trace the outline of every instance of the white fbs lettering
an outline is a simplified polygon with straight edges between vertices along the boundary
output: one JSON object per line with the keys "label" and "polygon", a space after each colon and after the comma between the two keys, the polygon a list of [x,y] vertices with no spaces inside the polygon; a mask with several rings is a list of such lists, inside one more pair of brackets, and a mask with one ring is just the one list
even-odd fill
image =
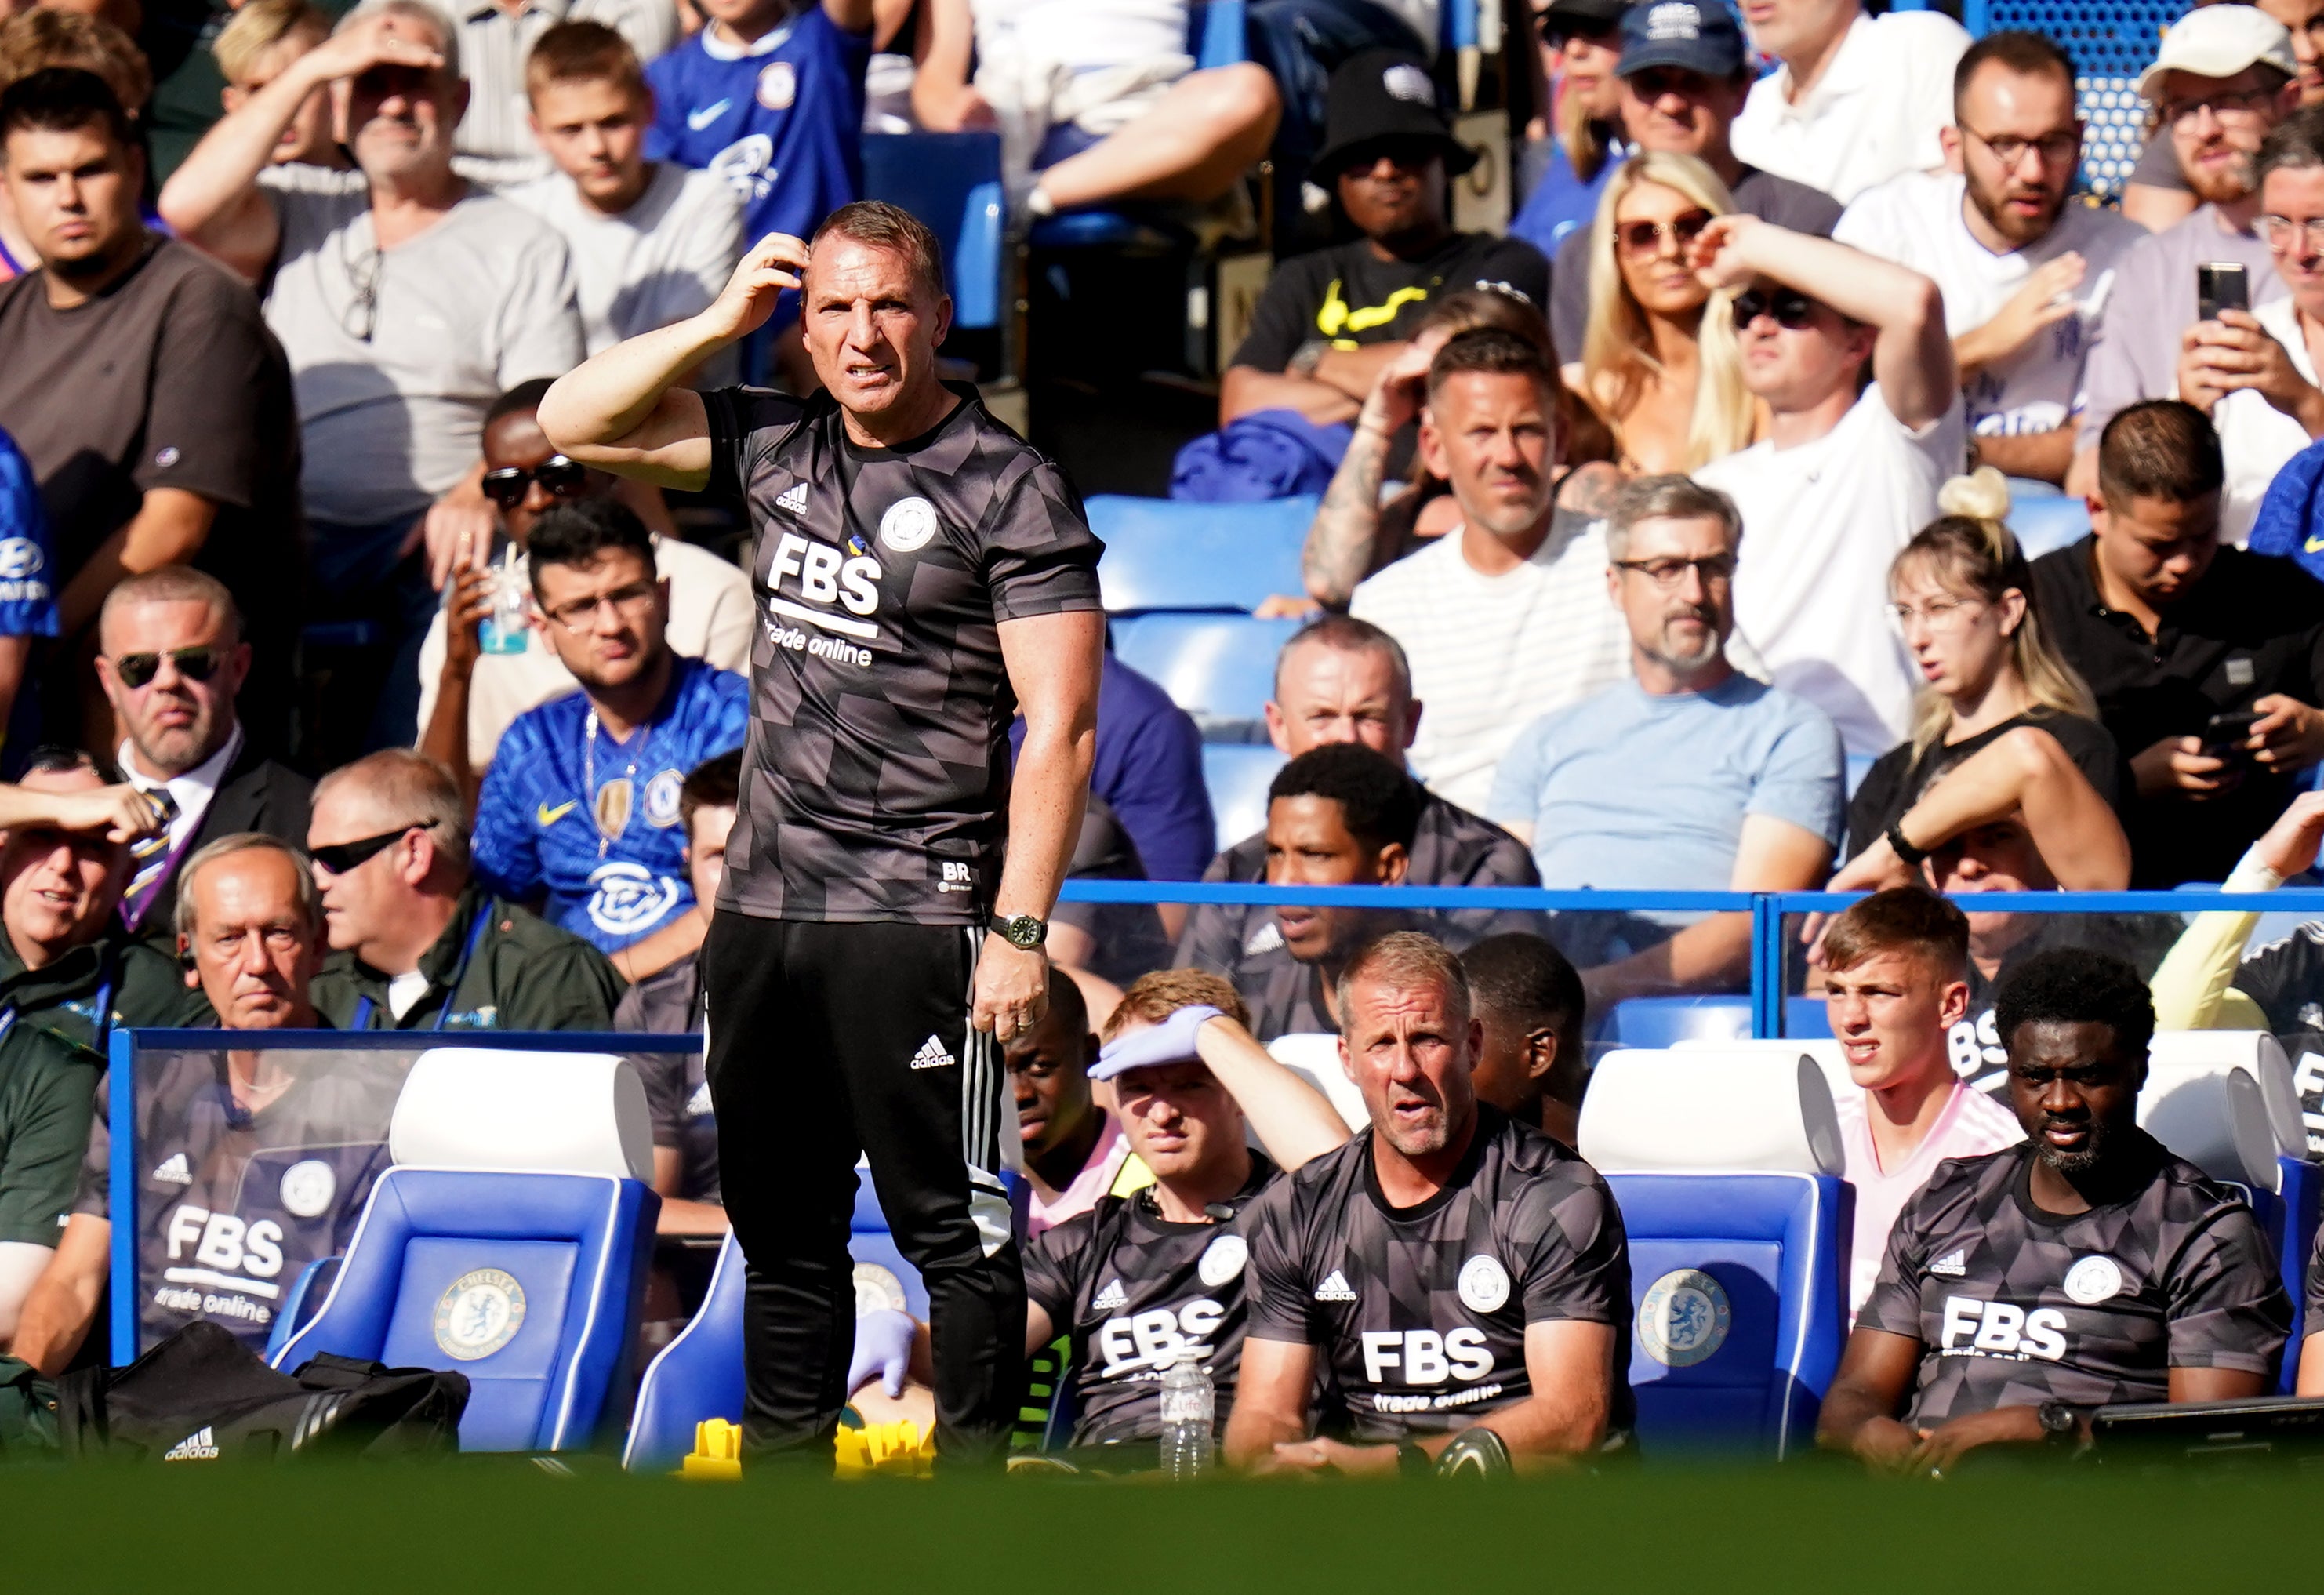
{"label": "white fbs lettering", "polygon": [[800,595],[816,604],[837,603],[857,616],[869,616],[875,613],[880,597],[875,585],[883,574],[877,560],[868,556],[844,557],[836,548],[792,533],[785,533],[779,539],[769,572],[769,588],[779,592],[787,576],[796,576]]}
{"label": "white fbs lettering", "polygon": [[1388,1382],[1390,1369],[1402,1366],[1402,1383],[1414,1386],[1441,1384],[1450,1378],[1471,1381],[1489,1375],[1494,1367],[1483,1331],[1473,1327],[1462,1327],[1441,1335],[1434,1330],[1365,1332],[1360,1336],[1367,1383],[1377,1385]]}
{"label": "white fbs lettering", "polygon": [[283,1237],[280,1225],[265,1219],[248,1224],[232,1213],[210,1212],[187,1203],[175,1209],[167,1224],[168,1258],[175,1263],[190,1250],[193,1261],[209,1269],[243,1272],[261,1278],[272,1278],[281,1272],[283,1258],[280,1244]]}
{"label": "white fbs lettering", "polygon": [[2006,1303],[1993,1303],[1959,1296],[1947,1297],[1941,1352],[1955,1355],[1994,1355],[2060,1360],[2068,1350],[2063,1333],[2068,1321],[2063,1310],[2044,1307],[2029,1312]]}
{"label": "white fbs lettering", "polygon": [[1098,1347],[1106,1359],[1102,1377],[1113,1378],[1142,1369],[1165,1369],[1185,1347],[1205,1342],[1226,1315],[1221,1304],[1200,1297],[1174,1311],[1167,1306],[1106,1320],[1097,1337]]}

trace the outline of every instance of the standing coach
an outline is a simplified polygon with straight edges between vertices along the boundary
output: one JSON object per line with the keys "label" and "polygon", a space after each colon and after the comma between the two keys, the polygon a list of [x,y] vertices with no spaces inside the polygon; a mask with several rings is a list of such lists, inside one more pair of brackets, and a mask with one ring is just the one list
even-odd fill
{"label": "standing coach", "polygon": [[[540,407],[542,429],[569,456],[669,488],[720,490],[745,502],[757,536],[752,575],[760,617],[739,810],[705,954],[709,1057],[725,1203],[748,1262],[745,1440],[756,1455],[830,1460],[853,1342],[854,1300],[847,1241],[858,1152],[865,1153],[899,1246],[922,1272],[931,1297],[937,1447],[946,1461],[999,1462],[1021,1394],[1025,1300],[1007,1198],[997,1175],[1003,1097],[999,1038],[1032,1029],[1047,1006],[1046,923],[1074,843],[1092,764],[1103,619],[1095,567],[1101,550],[1056,467],[936,373],[950,316],[936,239],[904,211],[866,201],[835,211],[807,244],[770,234],[745,255],[719,300],[699,316],[607,349],[556,383]],[[806,402],[752,388],[694,393],[677,379],[767,321],[781,289],[801,288],[805,344],[826,391]],[[1012,782],[1006,732],[1019,707],[1028,726]]]}

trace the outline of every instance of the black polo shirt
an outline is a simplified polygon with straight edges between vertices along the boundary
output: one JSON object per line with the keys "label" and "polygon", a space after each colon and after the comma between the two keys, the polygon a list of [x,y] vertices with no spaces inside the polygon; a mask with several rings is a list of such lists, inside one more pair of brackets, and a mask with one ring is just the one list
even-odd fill
{"label": "black polo shirt", "polygon": [[[2126,759],[2134,759],[2163,738],[2203,733],[2212,715],[2251,708],[2260,697],[2281,693],[2311,705],[2324,705],[2324,587],[2292,562],[2223,547],[2201,581],[2165,614],[2158,634],[2150,638],[2133,617],[2105,606],[2093,575],[2096,538],[2092,536],[2035,560],[2032,568],[2039,612],[2061,650],[2098,696],[2103,721]],[[2125,807],[2134,856],[2132,886],[2149,889],[2223,880],[2248,844],[2279,816],[2294,789],[2288,776],[2262,774],[2255,766],[2233,791],[2196,803],[2177,796],[2149,799],[2132,795]]]}

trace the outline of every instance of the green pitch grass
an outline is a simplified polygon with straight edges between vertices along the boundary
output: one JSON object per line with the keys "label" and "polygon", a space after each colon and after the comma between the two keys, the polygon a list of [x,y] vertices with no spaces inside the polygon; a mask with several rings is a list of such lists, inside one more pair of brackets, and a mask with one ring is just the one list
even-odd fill
{"label": "green pitch grass", "polygon": [[2153,1474],[2074,1470],[1905,1482],[1868,1480],[1839,1465],[1757,1469],[1644,1468],[1623,1475],[1453,1486],[1438,1483],[1145,1485],[1045,1480],[710,1484],[624,1477],[596,1462],[562,1478],[515,1460],[466,1459],[426,1468],[150,1466],[0,1473],[0,1505],[15,1526],[0,1587],[31,1595],[186,1590],[488,1595],[543,1590],[719,1595],[764,1591],[1005,1591],[1009,1595],[1217,1595],[1239,1591],[1488,1595],[1516,1590],[1681,1595],[1821,1590],[1911,1595],[2007,1590],[2016,1595],[2324,1590],[2324,1468]]}

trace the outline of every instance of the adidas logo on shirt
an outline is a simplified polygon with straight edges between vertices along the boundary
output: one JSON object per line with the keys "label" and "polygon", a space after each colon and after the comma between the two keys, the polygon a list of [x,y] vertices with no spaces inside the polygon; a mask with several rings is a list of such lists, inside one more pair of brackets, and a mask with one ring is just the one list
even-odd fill
{"label": "adidas logo on shirt", "polygon": [[1966,1275],[1965,1249],[1956,1249],[1930,1263],[1928,1272],[1933,1275],[1960,1277]]}
{"label": "adidas logo on shirt", "polygon": [[1244,955],[1253,957],[1260,955],[1281,947],[1284,944],[1279,924],[1270,916],[1247,937],[1244,946]]}
{"label": "adidas logo on shirt", "polygon": [[916,1053],[910,1062],[910,1068],[917,1070],[954,1066],[957,1061],[936,1037],[931,1035]]}
{"label": "adidas logo on shirt", "polygon": [[161,1460],[166,1462],[196,1460],[217,1460],[221,1454],[216,1443],[212,1426],[205,1426],[179,1443],[165,1452]]}
{"label": "adidas logo on shirt", "polygon": [[190,1185],[191,1180],[189,1160],[185,1153],[181,1151],[174,1154],[153,1170],[151,1178],[157,1182]]}
{"label": "adidas logo on shirt", "polygon": [[685,1111],[687,1117],[700,1117],[711,1115],[715,1110],[706,1081],[696,1089],[687,1102]]}
{"label": "adidas logo on shirt", "polygon": [[1358,1296],[1348,1285],[1342,1271],[1334,1269],[1313,1294],[1314,1301],[1336,1304],[1352,1304],[1358,1300]]}
{"label": "adidas logo on shirt", "polygon": [[796,515],[806,512],[807,499],[807,484],[803,481],[796,484],[778,497],[776,503],[778,507]]}
{"label": "adidas logo on shirt", "polygon": [[1127,1307],[1126,1291],[1118,1277],[1110,1282],[1091,1302],[1092,1311],[1119,1311]]}

